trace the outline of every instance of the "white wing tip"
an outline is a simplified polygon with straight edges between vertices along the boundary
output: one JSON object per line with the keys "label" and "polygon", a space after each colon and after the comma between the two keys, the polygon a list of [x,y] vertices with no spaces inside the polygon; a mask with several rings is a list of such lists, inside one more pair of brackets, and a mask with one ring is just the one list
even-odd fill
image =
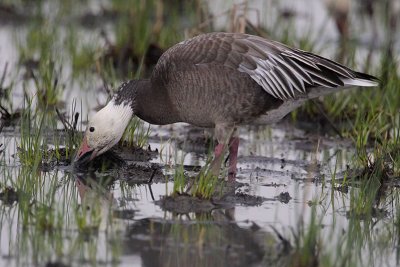
{"label": "white wing tip", "polygon": [[356,86],[371,87],[377,86],[379,85],[378,81],[364,79],[358,78],[354,79],[340,79],[343,81],[344,85],[351,85]]}

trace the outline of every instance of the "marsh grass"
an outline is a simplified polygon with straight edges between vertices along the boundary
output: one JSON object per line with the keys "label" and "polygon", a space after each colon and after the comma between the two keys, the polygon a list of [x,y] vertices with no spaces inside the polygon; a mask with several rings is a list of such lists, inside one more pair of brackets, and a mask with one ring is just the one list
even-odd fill
{"label": "marsh grass", "polygon": [[173,187],[173,195],[177,194],[181,194],[185,192],[185,189],[188,181],[188,177],[185,174],[185,172],[183,162],[183,158],[182,161],[180,164],[174,166],[178,166],[175,169],[173,179],[174,180]]}
{"label": "marsh grass", "polygon": [[70,58],[71,62],[72,74],[76,79],[83,78],[87,77],[95,71],[96,62],[99,57],[99,52],[100,48],[96,46],[97,41],[94,37],[85,42],[79,42],[80,39],[84,38],[84,35],[76,31],[74,25],[71,25],[68,29],[66,40],[66,44]]}
{"label": "marsh grass", "polygon": [[[175,162],[175,165],[173,177],[174,184],[173,185],[173,195],[180,194],[188,194],[192,196],[197,198],[206,200],[216,196],[219,192],[221,196],[224,188],[225,180],[218,176],[222,173],[222,177],[226,174],[225,171],[221,171],[221,166],[213,166],[212,146],[210,148],[204,165],[201,169],[194,177],[188,177],[184,167],[184,160],[185,156],[181,157],[181,162]],[[218,168],[218,175],[214,172]],[[176,154],[174,157],[175,159],[179,158]]]}
{"label": "marsh grass", "polygon": [[[277,261],[279,266],[302,267],[311,266],[315,267],[320,266],[374,266],[378,262],[382,262],[382,257],[377,251],[384,247],[390,239],[387,239],[387,232],[383,232],[376,235],[372,234],[374,226],[370,218],[364,214],[362,216],[353,214],[348,218],[348,227],[345,232],[335,223],[335,219],[329,224],[324,223],[324,218],[329,209],[324,205],[312,205],[308,219],[300,216],[296,227],[292,227],[286,234],[281,234],[275,231],[282,243],[283,254]],[[381,240],[382,244],[377,249],[375,241]],[[368,250],[373,250],[373,256],[368,256]],[[364,201],[362,195],[357,201]],[[331,205],[334,206],[332,201]]]}
{"label": "marsh grass", "polygon": [[[53,165],[53,162],[67,162],[71,159],[77,145],[81,138],[81,135],[76,132],[76,130],[72,129],[63,133],[57,130],[57,120],[56,113],[54,110],[42,112],[43,111],[32,109],[32,100],[26,96],[26,105],[23,110],[20,121],[20,137],[17,143],[18,149],[17,153],[19,160],[22,165],[30,166],[34,169]],[[53,144],[54,148],[50,150],[49,141]],[[71,122],[71,124],[75,124],[77,121]]]}
{"label": "marsh grass", "polygon": [[[6,210],[2,209],[2,216],[0,216],[0,224],[4,227],[10,226],[10,234],[16,237],[10,241],[10,255],[17,258],[18,264],[25,265],[35,264],[40,265],[55,261],[62,262],[77,262],[86,261],[93,265],[97,263],[99,257],[108,262],[117,262],[121,252],[120,246],[121,242],[118,230],[112,223],[112,212],[110,212],[113,202],[106,196],[110,193],[105,192],[103,187],[89,181],[90,186],[80,192],[81,202],[77,198],[78,191],[72,177],[59,177],[60,172],[53,172],[32,179],[32,171],[30,167],[24,166],[19,168],[13,185],[19,193],[18,205],[11,206]],[[99,255],[101,249],[97,245],[98,240],[104,240],[107,248],[107,253]],[[18,219],[14,222],[9,218]],[[19,214],[16,218],[13,214]],[[16,230],[14,225],[18,225]]]}
{"label": "marsh grass", "polygon": [[75,153],[75,148],[77,148],[82,139],[82,131],[81,133],[82,125],[82,120],[79,124],[79,115],[82,114],[82,111],[78,112],[77,111],[76,101],[73,101],[70,112],[70,115],[66,117],[59,113],[58,108],[56,111],[58,118],[65,128],[61,131],[57,131],[58,127],[58,120],[54,120],[52,127],[53,127],[55,133],[53,136],[54,152],[57,160],[66,159],[72,159],[72,157]]}
{"label": "marsh grass", "polygon": [[59,104],[61,93],[61,89],[59,84],[59,80],[61,71],[61,66],[56,68],[56,63],[49,61],[40,61],[38,75],[32,73],[36,89],[36,94],[38,102],[37,103],[38,107],[42,107],[44,110],[55,106]]}
{"label": "marsh grass", "polygon": [[201,199],[211,199],[217,193],[218,189],[222,190],[224,185],[224,179],[219,179],[219,175],[215,175],[210,168],[211,164],[210,157],[209,157],[204,167],[200,171],[198,175],[193,183],[191,191],[191,195],[192,195]]}
{"label": "marsh grass", "polygon": [[21,164],[31,166],[37,169],[42,160],[43,154],[43,131],[42,133],[44,118],[45,120],[45,114],[43,113],[38,117],[35,116],[37,120],[32,120],[33,116],[34,118],[33,112],[31,108],[32,102],[31,100],[27,99],[27,107],[25,108],[21,118],[20,124],[20,133],[21,135],[18,154]]}
{"label": "marsh grass", "polygon": [[[400,102],[398,95],[398,89],[400,85],[400,79],[397,74],[393,74],[391,80],[385,84],[382,80],[381,88],[371,92],[365,92],[367,95],[364,100],[359,105],[353,127],[353,132],[351,135],[357,148],[357,159],[356,163],[364,168],[365,172],[371,174],[364,177],[378,177],[382,182],[386,182],[392,178],[399,176],[399,155],[398,151],[400,146],[399,138],[400,120],[399,114]],[[396,73],[396,68],[392,71]]]}
{"label": "marsh grass", "polygon": [[145,123],[135,116],[130,122],[123,135],[121,139],[125,145],[130,146],[128,147],[135,146],[141,148],[145,147],[148,143],[148,139],[150,134],[150,125]]}

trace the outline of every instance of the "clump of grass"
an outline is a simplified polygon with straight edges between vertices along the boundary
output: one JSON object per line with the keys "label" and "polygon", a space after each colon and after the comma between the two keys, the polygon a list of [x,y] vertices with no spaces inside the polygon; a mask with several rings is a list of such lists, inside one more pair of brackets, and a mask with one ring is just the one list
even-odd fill
{"label": "clump of grass", "polygon": [[[32,100],[26,96],[26,107],[23,109],[20,121],[20,139],[17,143],[18,147],[18,157],[22,165],[29,166],[36,168],[42,168],[47,169],[58,162],[67,163],[71,158],[78,143],[81,139],[81,135],[77,131],[77,115],[69,123],[64,117],[62,121],[67,128],[65,134],[61,134],[57,129],[56,113],[52,109],[50,113],[47,110],[43,112],[39,110],[35,111],[32,107]],[[74,112],[75,106],[72,108],[74,115],[79,113]],[[49,144],[52,140],[53,149]],[[62,116],[59,112],[57,116]]]}
{"label": "clump of grass", "polygon": [[317,212],[317,206],[312,206],[309,220],[305,220],[301,215],[296,227],[292,228],[290,237],[280,234],[274,227],[273,229],[281,243],[281,248],[277,259],[272,262],[274,266],[305,267],[334,266],[358,266],[354,260],[360,255],[354,252],[362,246],[362,243],[354,244],[355,238],[351,231],[340,236],[337,231],[342,232],[343,228],[335,229],[335,224],[331,227],[327,228],[323,223],[324,216],[327,210],[323,210],[322,214]]}
{"label": "clump of grass", "polygon": [[96,40],[92,40],[88,43],[78,42],[81,37],[78,32],[75,31],[72,25],[68,30],[68,36],[66,42],[69,54],[71,59],[72,73],[75,77],[85,77],[90,73],[94,72],[97,58],[98,58],[99,48],[92,45],[97,43]]}
{"label": "clump of grass", "polygon": [[[37,168],[42,160],[43,154],[43,131],[42,133],[45,116],[44,112],[40,117],[38,117],[32,114],[33,112],[31,109],[31,100],[27,99],[28,103],[22,114],[21,122],[20,131],[21,136],[19,145],[18,154],[20,161],[23,165],[31,166]],[[36,119],[32,120],[35,116]]]}
{"label": "clump of grass", "polygon": [[391,182],[397,179],[400,175],[400,156],[399,149],[400,145],[399,130],[391,131],[391,137],[386,137],[380,142],[376,142],[372,148],[367,149],[365,144],[366,140],[361,136],[358,144],[358,151],[355,162],[356,166],[361,166],[361,170],[356,177],[350,177],[347,183],[354,186],[350,196],[350,209],[347,214],[349,216],[354,216],[362,219],[385,216],[385,210],[381,206],[383,205],[382,200],[385,201],[387,193],[387,189]]}
{"label": "clump of grass", "polygon": [[[185,193],[189,192],[190,195],[201,199],[211,199],[212,197],[216,197],[217,189],[221,195],[224,193],[230,193],[228,192],[224,192],[225,186],[224,179],[219,179],[222,172],[222,177],[226,177],[226,170],[221,171],[221,167],[225,164],[223,160],[229,147],[225,145],[221,153],[220,158],[211,156],[213,155],[211,147],[210,148],[205,165],[201,169],[198,175],[192,180],[190,180],[186,186]],[[188,179],[185,178],[185,175],[182,163],[181,167],[175,171],[174,178],[174,188],[178,189],[181,194],[186,184]],[[231,136],[233,135],[233,129],[227,136],[225,143],[228,144]],[[229,182],[231,186],[232,184]]]}
{"label": "clump of grass", "polygon": [[135,116],[130,122],[128,126],[125,131],[121,140],[123,141],[125,145],[130,146],[135,146],[141,148],[145,147],[148,143],[148,139],[150,134],[150,125],[145,125],[145,123]]}
{"label": "clump of grass", "polygon": [[173,194],[181,194],[185,192],[185,190],[188,178],[187,177],[185,174],[184,166],[183,165],[183,161],[181,165],[180,163],[178,166],[179,167],[175,169],[174,175]]}
{"label": "clump of grass", "polygon": [[[78,125],[79,116],[81,112],[80,113],[76,111],[76,101],[73,101],[69,117],[67,118],[56,109],[57,115],[64,127],[65,138],[62,141],[59,135],[54,135],[53,141],[55,148],[54,152],[56,153],[56,157],[59,161],[63,157],[67,158],[71,158],[74,152],[74,148],[78,147],[79,143],[82,139],[82,133],[78,130],[82,128],[81,124]],[[56,124],[52,127],[55,129],[58,129]]]}
{"label": "clump of grass", "polygon": [[36,94],[38,101],[38,107],[41,108],[46,109],[49,107],[53,107],[59,104],[61,94],[61,90],[59,82],[60,74],[62,69],[61,66],[57,68],[55,62],[51,61],[40,61],[38,72],[38,74],[33,74],[36,90]]}
{"label": "clump of grass", "polygon": [[21,38],[25,37],[25,40],[18,40],[19,50],[19,58],[20,62],[26,65],[31,70],[38,65],[38,62],[43,61],[45,62],[49,60],[51,56],[56,54],[55,50],[57,42],[60,38],[55,24],[49,23],[44,26],[43,21],[35,21],[37,22],[29,24],[28,33]]}
{"label": "clump of grass", "polygon": [[216,175],[209,168],[210,164],[208,161],[207,163],[201,170],[199,174],[196,178],[193,184],[191,191],[191,195],[202,199],[211,199],[215,194],[219,186],[221,186],[223,181]]}
{"label": "clump of grass", "polygon": [[[389,94],[380,99],[383,103],[376,107],[372,107],[375,111],[364,116],[364,120],[360,119],[356,121],[353,129],[355,137],[353,139],[357,149],[356,165],[361,166],[363,171],[360,176],[366,179],[373,177],[377,177],[383,183],[388,181],[392,178],[400,176],[400,153],[398,152],[400,147],[400,119],[398,111],[400,107],[400,101],[396,100],[392,100],[392,94],[396,87],[393,83],[392,85],[383,85],[386,89],[384,94]],[[398,78],[397,82],[400,86],[400,79]]]}
{"label": "clump of grass", "polygon": [[381,199],[380,191],[382,187],[382,185],[378,179],[375,177],[361,183],[360,188],[356,190],[353,189],[350,194],[350,207],[348,212],[347,210],[347,214],[348,218],[353,217],[359,220],[363,220],[367,222],[370,222],[372,218],[380,218],[384,217],[386,213],[384,209],[379,208]]}
{"label": "clump of grass", "polygon": [[398,144],[392,144],[378,144],[374,146],[371,153],[364,151],[358,153],[358,157],[359,163],[364,168],[358,178],[364,179],[368,179],[374,177],[378,177],[381,183],[387,182],[394,178],[399,177],[400,173],[399,164],[400,159],[399,146]]}
{"label": "clump of grass", "polygon": [[175,169],[174,176],[174,187],[173,194],[188,194],[194,197],[201,199],[210,199],[216,195],[218,189],[222,189],[224,181],[215,174],[211,168],[211,162],[212,157],[210,155],[204,167],[202,167],[199,173],[196,177],[191,178],[186,175],[183,165],[183,163],[178,165],[178,168]]}

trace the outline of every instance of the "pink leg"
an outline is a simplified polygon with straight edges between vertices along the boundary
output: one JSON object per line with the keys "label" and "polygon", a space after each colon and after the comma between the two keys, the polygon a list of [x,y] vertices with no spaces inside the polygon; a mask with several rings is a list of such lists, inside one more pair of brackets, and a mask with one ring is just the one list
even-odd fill
{"label": "pink leg", "polygon": [[219,144],[215,147],[214,154],[214,158],[210,166],[211,173],[216,176],[219,176],[220,172],[220,170],[224,154],[224,146],[223,144]]}
{"label": "pink leg", "polygon": [[[237,159],[239,142],[239,138],[237,137],[233,137],[230,139],[229,146],[229,161],[228,176],[228,180],[230,181],[234,181],[235,179],[236,174],[237,170]],[[213,168],[215,173],[218,173],[216,169],[219,169],[222,162],[224,147],[224,145],[220,143],[215,147],[214,154],[214,161]]]}
{"label": "pink leg", "polygon": [[229,161],[228,176],[228,180],[230,181],[234,181],[235,179],[236,174],[237,170],[237,159],[238,155],[239,139],[238,137],[233,137],[230,139],[229,146]]}
{"label": "pink leg", "polygon": [[216,159],[217,158],[221,156],[224,149],[224,145],[223,144],[219,144],[215,147],[214,151],[214,155]]}

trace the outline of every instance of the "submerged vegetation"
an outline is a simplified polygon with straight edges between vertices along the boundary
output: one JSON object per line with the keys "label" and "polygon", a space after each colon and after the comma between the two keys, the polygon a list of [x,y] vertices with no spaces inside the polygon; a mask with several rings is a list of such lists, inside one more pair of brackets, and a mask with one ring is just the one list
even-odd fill
{"label": "submerged vegetation", "polygon": [[[400,75],[397,13],[399,9],[395,1],[368,1],[369,5],[356,2],[343,18],[354,21],[346,26],[336,21],[338,9],[330,6],[330,29],[325,22],[315,28],[302,12],[278,1],[245,1],[240,4],[222,3],[211,1],[111,0],[100,3],[88,1],[4,1],[0,2],[0,36],[8,46],[0,46],[0,172],[0,204],[1,264],[15,266],[117,266],[122,263],[147,265],[182,266],[242,265],[247,263],[280,266],[399,266],[400,212],[399,208],[400,148]],[[239,159],[239,185],[232,205],[217,203],[215,196],[223,196],[227,188],[208,168],[210,157],[203,135],[190,138],[191,130],[182,125],[153,128],[136,118],[132,120],[118,147],[130,151],[130,157],[115,160],[117,168],[110,168],[103,158],[88,170],[74,169],[71,162],[90,113],[105,103],[122,81],[140,77],[148,77],[161,54],[173,44],[200,33],[220,30],[245,32],[269,38],[335,59],[353,68],[376,76],[381,80],[378,88],[349,90],[308,103],[294,112],[281,124],[265,128],[250,128],[242,133],[244,157]],[[175,211],[162,211],[153,203],[162,196],[186,196],[210,203],[206,210],[192,210],[186,214]],[[276,195],[285,193],[290,197],[281,202]],[[183,139],[184,146],[172,145]],[[287,128],[287,120],[297,128]]]}

